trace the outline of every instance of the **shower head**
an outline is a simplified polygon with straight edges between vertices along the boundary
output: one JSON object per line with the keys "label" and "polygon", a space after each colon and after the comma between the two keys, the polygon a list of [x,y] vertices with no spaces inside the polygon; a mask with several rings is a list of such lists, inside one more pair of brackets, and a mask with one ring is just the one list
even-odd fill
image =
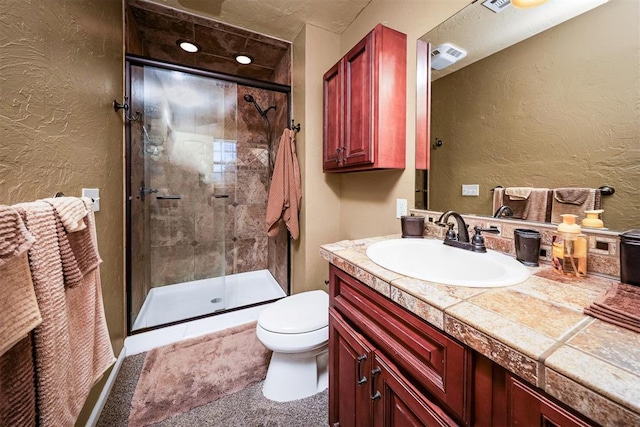
{"label": "shower head", "polygon": [[253,104],[259,113],[264,119],[266,115],[266,113],[273,107],[269,107],[265,112],[261,108],[257,103],[252,95],[248,94],[244,95],[244,100]]}

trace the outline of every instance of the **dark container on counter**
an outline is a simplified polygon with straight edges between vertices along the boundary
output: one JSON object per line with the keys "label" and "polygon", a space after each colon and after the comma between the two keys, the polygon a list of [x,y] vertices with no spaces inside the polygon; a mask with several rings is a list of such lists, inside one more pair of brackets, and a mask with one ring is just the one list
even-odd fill
{"label": "dark container on counter", "polygon": [[514,243],[516,254],[516,259],[520,262],[527,266],[538,266],[541,238],[541,234],[538,230],[516,228],[514,231]]}
{"label": "dark container on counter", "polygon": [[409,216],[401,216],[401,222],[402,238],[423,238],[424,228],[424,222],[425,218],[422,216],[416,216],[413,215]]}
{"label": "dark container on counter", "polygon": [[640,229],[632,229],[620,234],[620,279],[622,283],[633,285],[640,286]]}

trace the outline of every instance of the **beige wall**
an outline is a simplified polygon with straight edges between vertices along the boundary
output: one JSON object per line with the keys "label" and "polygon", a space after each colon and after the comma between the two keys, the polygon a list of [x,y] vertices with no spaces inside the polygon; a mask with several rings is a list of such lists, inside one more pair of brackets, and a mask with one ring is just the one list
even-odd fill
{"label": "beige wall", "polygon": [[[298,138],[298,153],[301,165],[303,188],[303,200],[301,214],[301,239],[293,244],[292,263],[292,293],[313,289],[324,289],[323,281],[328,279],[328,266],[319,256],[319,245],[342,240],[400,232],[399,220],[395,219],[395,198],[406,198],[412,207],[414,199],[416,58],[416,40],[432,28],[468,4],[470,0],[433,0],[429,1],[407,0],[373,0],[341,36],[307,24],[294,41],[293,50],[293,117],[301,121],[303,129]],[[323,174],[322,169],[322,75],[379,22],[407,34],[407,76],[406,169],[402,171],[359,172],[348,174]]]}
{"label": "beige wall", "polygon": [[[82,187],[99,187],[101,199],[101,211],[96,213],[99,252],[104,261],[101,267],[101,277],[109,330],[116,353],[122,348],[125,332],[123,260],[123,167],[122,152],[123,130],[121,114],[114,113],[112,106],[113,99],[123,100],[123,49],[122,2],[115,0],[95,2],[67,0],[26,2],[22,0],[3,0],[0,4],[2,45],[0,51],[0,204],[11,204],[49,197],[60,191],[68,195],[81,195]],[[89,399],[89,407],[95,402],[95,395]]]}
{"label": "beige wall", "polygon": [[433,0],[429,1],[407,0],[373,0],[341,36],[341,48],[340,55],[343,55],[376,25],[380,23],[407,34],[407,80],[406,169],[402,171],[382,171],[347,174],[341,176],[340,238],[345,239],[359,238],[400,232],[400,222],[395,216],[396,198],[408,199],[409,206],[413,206],[415,193],[415,107],[416,85],[416,40],[432,28],[468,4],[470,0]]}
{"label": "beige wall", "polygon": [[[638,27],[640,3],[636,1],[613,1],[433,82],[432,136],[442,139],[444,145],[431,153],[432,167],[430,173],[430,210],[450,210],[488,215],[492,213],[492,188],[496,186],[573,187],[598,187],[607,183],[616,189],[615,195],[602,198],[605,226],[621,231],[637,227],[640,216],[640,206],[637,202],[637,191],[640,180],[640,128],[637,121],[640,116],[640,31]],[[461,197],[461,184],[480,184],[480,197]]]}
{"label": "beige wall", "polygon": [[322,76],[339,58],[340,36],[314,26],[307,24],[295,39],[293,45],[292,85],[293,101],[292,118],[301,123],[302,129],[297,138],[297,146],[302,182],[303,198],[300,216],[301,237],[292,243],[292,293],[324,288],[323,281],[328,278],[328,269],[326,264],[319,255],[319,248],[321,244],[339,240],[340,200],[340,180],[338,176],[322,174]]}

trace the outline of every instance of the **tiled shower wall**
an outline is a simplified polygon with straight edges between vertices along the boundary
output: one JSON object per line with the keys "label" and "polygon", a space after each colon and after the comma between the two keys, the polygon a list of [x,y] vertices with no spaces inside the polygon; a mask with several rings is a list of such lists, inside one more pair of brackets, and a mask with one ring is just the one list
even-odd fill
{"label": "tiled shower wall", "polygon": [[[287,234],[283,227],[278,237],[267,239],[265,222],[268,188],[270,179],[269,146],[274,161],[280,135],[287,124],[287,95],[281,93],[223,83],[221,88],[196,87],[197,91],[211,90],[220,92],[224,100],[216,102],[224,107],[224,111],[214,109],[213,114],[222,114],[209,120],[196,117],[188,109],[182,112],[174,106],[171,111],[173,130],[168,130],[162,115],[165,100],[155,100],[144,105],[145,127],[149,140],[158,146],[157,152],[147,156],[145,163],[147,179],[145,186],[159,191],[132,203],[145,207],[139,211],[148,213],[148,222],[145,226],[150,241],[146,246],[141,236],[137,246],[148,248],[148,254],[138,257],[146,259],[151,267],[134,281],[148,282],[153,287],[268,268],[283,288],[287,290]],[[211,138],[228,151],[221,156],[224,162],[222,168],[210,169],[212,154],[211,149],[200,149],[202,157],[195,156],[196,149],[180,155],[170,143],[177,140],[179,135],[183,144],[207,147]],[[269,123],[261,117],[254,105],[244,100],[246,94],[252,95],[264,111],[270,106],[277,106],[268,112]],[[141,145],[143,130],[141,124],[133,124],[132,129],[132,144]],[[157,200],[156,195],[180,195],[180,200]],[[132,155],[133,162],[144,162],[143,156]],[[137,181],[144,174],[131,172]],[[132,181],[132,194],[137,184]],[[203,173],[203,163],[208,173]]]}
{"label": "tiled shower wall", "polygon": [[[286,290],[287,282],[287,242],[286,231],[282,226],[278,236],[271,239],[267,238],[265,221],[268,192],[272,168],[278,148],[279,137],[286,125],[287,113],[287,95],[253,88],[238,86],[238,142],[237,181],[234,188],[229,188],[229,194],[234,196],[227,199],[227,270],[237,273],[268,268],[281,286]],[[268,122],[260,116],[254,105],[244,100],[246,94],[252,95],[260,107],[265,110],[271,106],[277,107],[267,112]]]}

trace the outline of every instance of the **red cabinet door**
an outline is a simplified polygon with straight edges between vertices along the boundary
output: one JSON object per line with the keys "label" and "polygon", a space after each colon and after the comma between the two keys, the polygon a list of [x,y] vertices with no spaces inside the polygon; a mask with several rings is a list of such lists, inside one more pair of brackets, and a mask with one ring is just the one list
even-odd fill
{"label": "red cabinet door", "polygon": [[592,425],[585,421],[574,415],[547,397],[528,386],[512,375],[508,374],[506,382],[507,390],[507,422],[509,426],[537,427],[584,427]]}
{"label": "red cabinet door", "polygon": [[323,77],[323,98],[324,102],[323,109],[323,170],[337,169],[341,166],[342,152],[342,76],[341,68],[342,66],[342,60],[325,73]]}
{"label": "red cabinet door", "polygon": [[389,362],[379,353],[374,353],[374,364],[371,376],[371,398],[374,406],[373,413],[375,427],[452,426],[457,426],[456,422],[450,418],[434,403],[430,401],[413,387],[409,381],[403,376],[393,364]]}
{"label": "red cabinet door", "polygon": [[330,307],[329,314],[329,426],[356,427],[371,426],[370,376],[372,363],[372,350],[370,344],[350,327],[334,309]]}
{"label": "red cabinet door", "polygon": [[373,52],[374,32],[372,32],[349,51],[344,58],[344,141],[343,166],[350,166],[369,163],[373,163],[372,118],[374,114],[372,107]]}

